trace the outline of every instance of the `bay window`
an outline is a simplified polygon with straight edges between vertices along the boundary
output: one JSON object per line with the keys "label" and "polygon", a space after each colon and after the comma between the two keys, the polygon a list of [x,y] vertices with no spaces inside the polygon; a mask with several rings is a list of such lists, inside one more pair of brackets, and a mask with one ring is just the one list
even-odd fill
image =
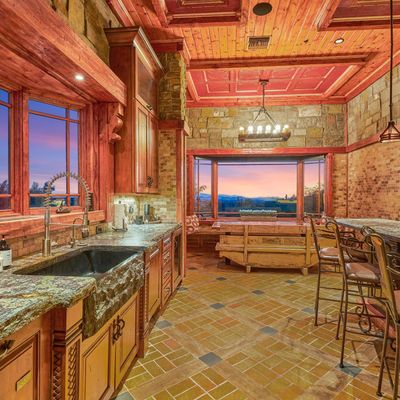
{"label": "bay window", "polygon": [[201,157],[193,156],[193,171],[189,171],[189,176],[193,175],[193,187],[189,192],[194,198],[189,200],[190,212],[194,211],[201,219],[239,217],[244,210],[256,213],[272,212],[279,218],[295,218],[301,216],[305,213],[319,215],[324,214],[324,206],[325,156],[309,157],[270,156],[256,157],[252,156],[234,157],[205,156]]}

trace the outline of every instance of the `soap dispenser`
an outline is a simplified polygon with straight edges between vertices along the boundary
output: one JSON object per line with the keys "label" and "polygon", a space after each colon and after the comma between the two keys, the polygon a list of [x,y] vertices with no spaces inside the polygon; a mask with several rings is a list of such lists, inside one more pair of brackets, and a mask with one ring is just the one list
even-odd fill
{"label": "soap dispenser", "polygon": [[12,262],[12,251],[6,241],[4,235],[2,235],[2,239],[0,241],[0,271],[7,267],[11,266]]}

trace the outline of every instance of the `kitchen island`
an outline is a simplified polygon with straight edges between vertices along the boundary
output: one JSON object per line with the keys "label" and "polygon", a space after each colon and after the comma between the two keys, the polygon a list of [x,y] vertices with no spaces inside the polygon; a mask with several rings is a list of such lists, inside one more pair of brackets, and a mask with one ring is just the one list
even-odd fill
{"label": "kitchen island", "polygon": [[245,267],[247,272],[250,272],[252,268],[271,268],[300,269],[303,274],[307,275],[309,266],[310,267],[316,263],[316,254],[313,244],[310,226],[302,222],[290,221],[278,221],[274,222],[258,221],[222,221],[214,223],[213,229],[219,230],[220,236],[216,249],[221,257],[234,262]]}
{"label": "kitchen island", "polygon": [[[182,228],[177,224],[160,224],[154,225],[130,226],[127,232],[106,232],[81,241],[82,246],[74,249],[65,246],[54,249],[52,256],[45,259],[39,253],[14,261],[12,268],[0,273],[0,381],[7,382],[3,392],[13,398],[26,400],[33,399],[66,399],[111,398],[135,359],[145,354],[149,335],[154,324],[182,279],[183,267],[180,235]],[[64,261],[85,251],[100,251],[104,249],[128,254],[127,259],[98,277],[39,275],[40,269],[60,260]]]}

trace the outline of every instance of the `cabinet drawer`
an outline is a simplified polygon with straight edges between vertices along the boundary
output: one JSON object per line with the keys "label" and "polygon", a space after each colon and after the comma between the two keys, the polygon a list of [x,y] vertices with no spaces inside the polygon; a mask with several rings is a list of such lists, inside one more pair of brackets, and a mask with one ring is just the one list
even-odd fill
{"label": "cabinet drawer", "polygon": [[172,263],[169,263],[168,266],[169,267],[163,268],[163,285],[164,287],[164,283],[172,274]]}
{"label": "cabinet drawer", "polygon": [[170,263],[172,260],[172,255],[171,248],[169,251],[163,254],[163,258],[162,263],[163,267]]}
{"label": "cabinet drawer", "polygon": [[165,283],[165,286],[163,286],[162,293],[162,305],[165,305],[171,295],[172,289],[172,281],[170,277]]}
{"label": "cabinet drawer", "polygon": [[163,238],[163,252],[166,252],[171,249],[172,240],[171,236],[170,236]]}

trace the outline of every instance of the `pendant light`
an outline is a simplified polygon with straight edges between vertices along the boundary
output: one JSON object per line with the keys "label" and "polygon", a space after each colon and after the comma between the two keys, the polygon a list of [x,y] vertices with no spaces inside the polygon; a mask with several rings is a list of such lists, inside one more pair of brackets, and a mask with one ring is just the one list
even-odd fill
{"label": "pendant light", "polygon": [[393,64],[394,40],[394,23],[393,0],[390,0],[390,68],[389,107],[389,120],[388,125],[384,131],[380,135],[380,142],[387,142],[400,141],[400,133],[393,118]]}
{"label": "pendant light", "polygon": [[[265,106],[265,96],[266,86],[269,81],[261,78],[259,82],[263,89],[262,104],[257,115],[251,124],[247,128],[241,127],[239,129],[239,141],[243,142],[246,141],[263,141],[274,142],[287,141],[291,135],[291,132],[288,124],[283,125],[275,122],[275,121],[268,112]],[[265,126],[260,123],[257,125],[257,120],[263,120],[268,122]]]}

